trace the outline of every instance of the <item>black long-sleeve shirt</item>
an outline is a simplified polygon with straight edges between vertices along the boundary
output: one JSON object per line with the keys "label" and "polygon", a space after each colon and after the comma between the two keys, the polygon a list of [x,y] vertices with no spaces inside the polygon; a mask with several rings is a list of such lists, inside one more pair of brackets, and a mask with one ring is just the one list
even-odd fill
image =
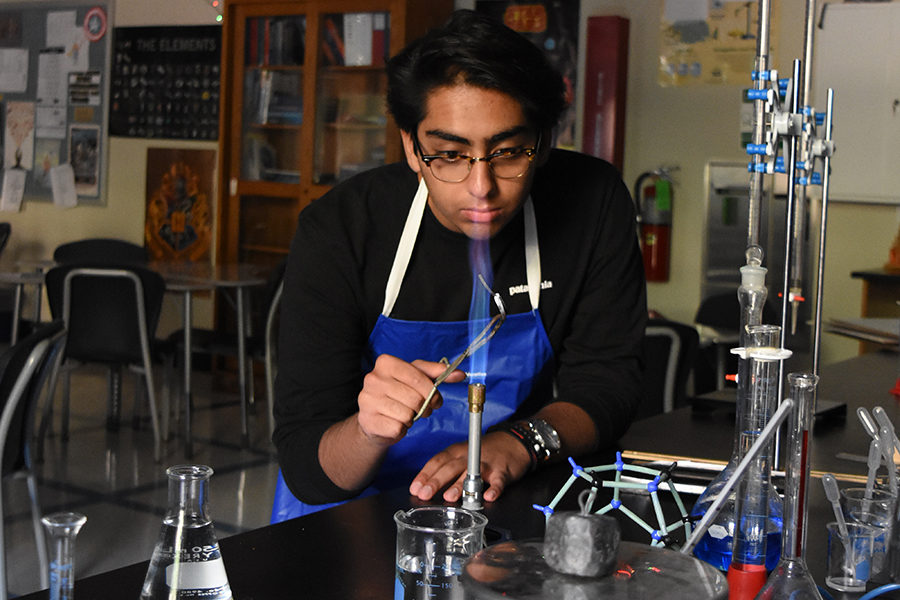
{"label": "black long-sleeve shirt", "polygon": [[[417,185],[417,177],[403,162],[365,172],[334,188],[302,212],[289,256],[281,308],[274,438],[286,484],[297,497],[310,504],[339,501],[353,496],[327,478],[318,461],[318,443],[327,428],[358,411],[357,398],[365,374],[361,365],[368,339],[383,306],[385,286],[400,237]],[[537,169],[531,192],[537,221],[542,281],[539,310],[554,352],[553,376],[557,399],[579,405],[593,418],[603,444],[614,442],[628,428],[639,401],[641,340],[646,320],[646,297],[642,262],[635,235],[633,203],[615,168],[602,160],[572,152],[553,150],[547,163]],[[468,258],[469,238],[443,227],[426,206],[417,241],[391,317],[408,320],[457,321],[468,319],[472,280]],[[510,313],[530,311],[526,282],[523,215],[521,211],[490,241],[495,290],[500,292]],[[541,381],[513,418],[529,416],[553,399],[551,381]],[[438,348],[422,359],[437,360],[449,350]]]}

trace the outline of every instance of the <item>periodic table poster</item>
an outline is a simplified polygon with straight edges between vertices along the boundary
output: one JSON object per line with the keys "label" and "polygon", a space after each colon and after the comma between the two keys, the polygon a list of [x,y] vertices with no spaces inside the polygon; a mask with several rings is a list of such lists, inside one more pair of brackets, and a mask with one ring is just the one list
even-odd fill
{"label": "periodic table poster", "polygon": [[195,140],[216,140],[218,136],[218,116],[220,75],[221,25],[207,26],[145,27],[115,27],[111,85],[111,97],[109,129],[111,135],[131,137]]}

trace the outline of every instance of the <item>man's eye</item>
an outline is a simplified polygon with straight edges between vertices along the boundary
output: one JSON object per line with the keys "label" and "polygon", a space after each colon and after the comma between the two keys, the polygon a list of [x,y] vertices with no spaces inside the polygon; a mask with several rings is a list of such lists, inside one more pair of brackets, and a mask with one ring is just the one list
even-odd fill
{"label": "man's eye", "polygon": [[455,162],[461,159],[462,154],[456,151],[447,151],[440,153],[440,158],[448,162]]}

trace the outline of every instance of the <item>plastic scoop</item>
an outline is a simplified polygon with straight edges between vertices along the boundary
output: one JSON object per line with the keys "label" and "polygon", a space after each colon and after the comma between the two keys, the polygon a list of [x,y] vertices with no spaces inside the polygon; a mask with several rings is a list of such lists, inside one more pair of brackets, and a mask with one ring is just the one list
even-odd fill
{"label": "plastic scoop", "polygon": [[[890,443],[893,445],[890,453],[893,457],[894,449],[895,447],[900,452],[900,442],[896,434],[894,426],[882,406],[875,406],[872,413],[878,425],[882,428],[887,428],[890,434],[889,440],[882,440],[883,445]],[[893,464],[893,458],[891,458],[889,463]]]}
{"label": "plastic scoop", "polygon": [[858,417],[866,433],[875,440],[879,440],[879,427],[867,410],[863,407],[857,407],[857,413]]}
{"label": "plastic scoop", "polygon": [[822,481],[826,497],[831,504],[838,526],[840,535],[845,544],[849,541],[849,535],[845,519],[839,504],[839,492],[837,483],[833,474],[827,473],[822,475]]}
{"label": "plastic scoop", "polygon": [[865,490],[865,499],[871,499],[874,488],[876,474],[881,463],[882,455],[881,444],[878,439],[873,439],[870,443],[867,462],[868,472]]}
{"label": "plastic scoop", "polygon": [[896,495],[898,491],[898,485],[896,471],[893,460],[893,453],[894,447],[891,441],[892,435],[887,426],[882,426],[880,430],[880,443],[881,449],[887,468],[890,491]]}

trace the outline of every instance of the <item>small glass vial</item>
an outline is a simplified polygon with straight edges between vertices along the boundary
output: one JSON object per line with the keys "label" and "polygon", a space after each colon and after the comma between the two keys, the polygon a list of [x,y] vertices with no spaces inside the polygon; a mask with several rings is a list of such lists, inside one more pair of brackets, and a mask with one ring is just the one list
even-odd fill
{"label": "small glass vial", "polygon": [[49,600],[72,600],[74,596],[74,574],[75,538],[86,521],[86,515],[73,512],[61,512],[45,515],[42,519],[51,554],[49,565]]}
{"label": "small glass vial", "polygon": [[213,472],[212,468],[202,465],[177,465],[166,470],[169,479],[168,498],[168,507],[142,590],[141,600],[178,600],[192,598],[202,598],[212,600],[232,600],[232,594],[212,522],[207,513],[209,479]]}

